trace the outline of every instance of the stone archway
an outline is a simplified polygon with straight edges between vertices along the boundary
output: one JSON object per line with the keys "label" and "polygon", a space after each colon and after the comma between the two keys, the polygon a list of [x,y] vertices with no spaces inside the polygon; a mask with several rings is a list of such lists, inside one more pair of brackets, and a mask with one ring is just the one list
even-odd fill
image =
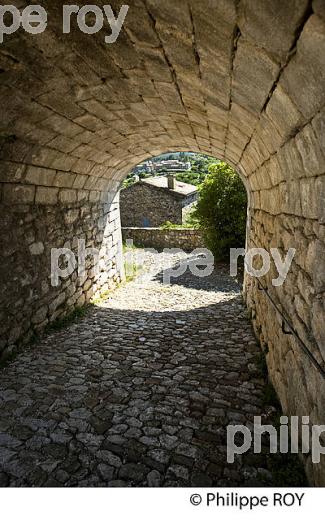
{"label": "stone archway", "polygon": [[[48,2],[49,26],[44,34],[31,37],[22,32],[7,36],[0,49],[1,121],[1,215],[3,242],[1,277],[4,299],[1,311],[1,351],[9,351],[16,342],[27,342],[35,330],[41,329],[50,321],[87,300],[95,290],[119,278],[116,260],[120,241],[117,190],[120,182],[133,165],[150,156],[173,150],[199,151],[225,159],[241,173],[249,189],[251,225],[248,245],[297,249],[293,267],[283,288],[275,288],[265,279],[273,298],[290,319],[295,330],[320,364],[324,366],[324,241],[325,175],[324,140],[325,114],[325,10],[322,0],[259,0],[223,0],[216,2],[135,0],[130,7],[123,31],[115,45],[105,45],[100,35],[86,35],[77,30],[62,35],[61,2]],[[276,313],[255,282],[251,280],[246,285],[246,296],[258,336],[269,352],[267,356],[271,376],[286,413],[310,416],[313,423],[324,424],[324,380],[302,351],[294,336],[284,334]],[[75,273],[58,289],[49,285],[50,248],[63,246],[84,235],[89,246],[103,244],[110,246],[112,262],[108,277],[97,280],[90,276],[81,287]],[[321,482],[321,467],[314,467],[316,481]],[[122,2],[112,3],[117,10]]]}

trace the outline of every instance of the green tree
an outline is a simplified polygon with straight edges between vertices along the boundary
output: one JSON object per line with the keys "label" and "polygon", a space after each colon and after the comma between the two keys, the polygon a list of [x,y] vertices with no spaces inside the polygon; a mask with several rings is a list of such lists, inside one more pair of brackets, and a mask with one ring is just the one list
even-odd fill
{"label": "green tree", "polygon": [[245,245],[246,228],[247,196],[246,190],[239,176],[230,166],[223,162],[219,162],[218,164],[214,164],[209,167],[209,173],[199,188],[200,195],[195,212],[195,216],[199,223],[204,235],[207,247],[211,250],[217,259],[226,258],[229,254],[229,248],[234,247],[239,248]]}
{"label": "green tree", "polygon": [[187,171],[184,171],[176,174],[176,180],[197,186],[202,182],[205,176],[205,174],[191,170]]}

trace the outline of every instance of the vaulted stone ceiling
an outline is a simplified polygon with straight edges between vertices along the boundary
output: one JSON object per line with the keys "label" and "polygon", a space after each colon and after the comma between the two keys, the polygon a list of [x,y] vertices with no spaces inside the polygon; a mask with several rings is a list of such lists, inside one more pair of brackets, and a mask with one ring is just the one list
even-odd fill
{"label": "vaulted stone ceiling", "polygon": [[[323,0],[272,0],[199,0],[132,0],[121,34],[115,44],[104,44],[104,30],[92,35],[82,34],[72,16],[72,34],[62,34],[62,1],[41,2],[48,12],[49,25],[43,34],[32,36],[22,31],[6,37],[0,48],[2,159],[43,167],[57,171],[53,184],[57,186],[84,187],[102,191],[109,185],[108,179],[120,180],[131,167],[149,156],[170,150],[193,150],[224,158],[248,178],[252,190],[271,189],[286,178],[297,177],[296,145],[306,149],[319,137],[324,114],[310,122],[325,102],[325,9]],[[8,163],[2,166],[2,177],[12,176],[23,181],[25,173]],[[123,3],[114,1],[110,3],[117,13]],[[39,180],[31,174],[27,182]],[[22,7],[28,3],[17,1],[17,6]],[[313,157],[317,160],[317,149]]]}

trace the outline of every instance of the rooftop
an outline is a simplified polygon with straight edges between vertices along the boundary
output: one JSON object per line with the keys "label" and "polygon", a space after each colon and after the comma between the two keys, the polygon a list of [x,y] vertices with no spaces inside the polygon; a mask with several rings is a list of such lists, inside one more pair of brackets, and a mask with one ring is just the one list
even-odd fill
{"label": "rooftop", "polygon": [[173,193],[173,192],[184,196],[188,196],[196,192],[197,192],[197,187],[193,185],[186,183],[180,182],[175,179],[175,189],[168,189],[168,181],[167,177],[158,176],[156,177],[152,177],[141,179],[139,182],[151,185],[158,188],[162,188],[168,190]]}

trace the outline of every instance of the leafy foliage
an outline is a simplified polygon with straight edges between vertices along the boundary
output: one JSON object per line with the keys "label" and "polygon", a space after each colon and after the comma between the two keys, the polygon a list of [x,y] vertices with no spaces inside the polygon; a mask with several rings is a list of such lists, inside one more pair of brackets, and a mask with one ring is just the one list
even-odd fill
{"label": "leafy foliage", "polygon": [[201,184],[206,176],[208,172],[208,170],[205,172],[201,172],[190,170],[191,171],[187,171],[181,172],[176,174],[176,180],[180,182],[185,182],[183,183],[191,184],[197,186]]}
{"label": "leafy foliage", "polygon": [[239,176],[230,166],[223,162],[210,165],[209,170],[209,174],[205,179],[199,188],[200,192],[200,197],[195,211],[195,215],[203,231],[206,243],[217,259],[225,258],[229,253],[229,248],[234,247],[238,248],[245,246],[246,226],[247,196],[245,188]]}
{"label": "leafy foliage", "polygon": [[172,229],[194,229],[195,226],[191,225],[190,223],[178,224],[173,224],[172,222],[168,221],[167,221],[161,225],[160,228],[161,229],[165,230]]}

